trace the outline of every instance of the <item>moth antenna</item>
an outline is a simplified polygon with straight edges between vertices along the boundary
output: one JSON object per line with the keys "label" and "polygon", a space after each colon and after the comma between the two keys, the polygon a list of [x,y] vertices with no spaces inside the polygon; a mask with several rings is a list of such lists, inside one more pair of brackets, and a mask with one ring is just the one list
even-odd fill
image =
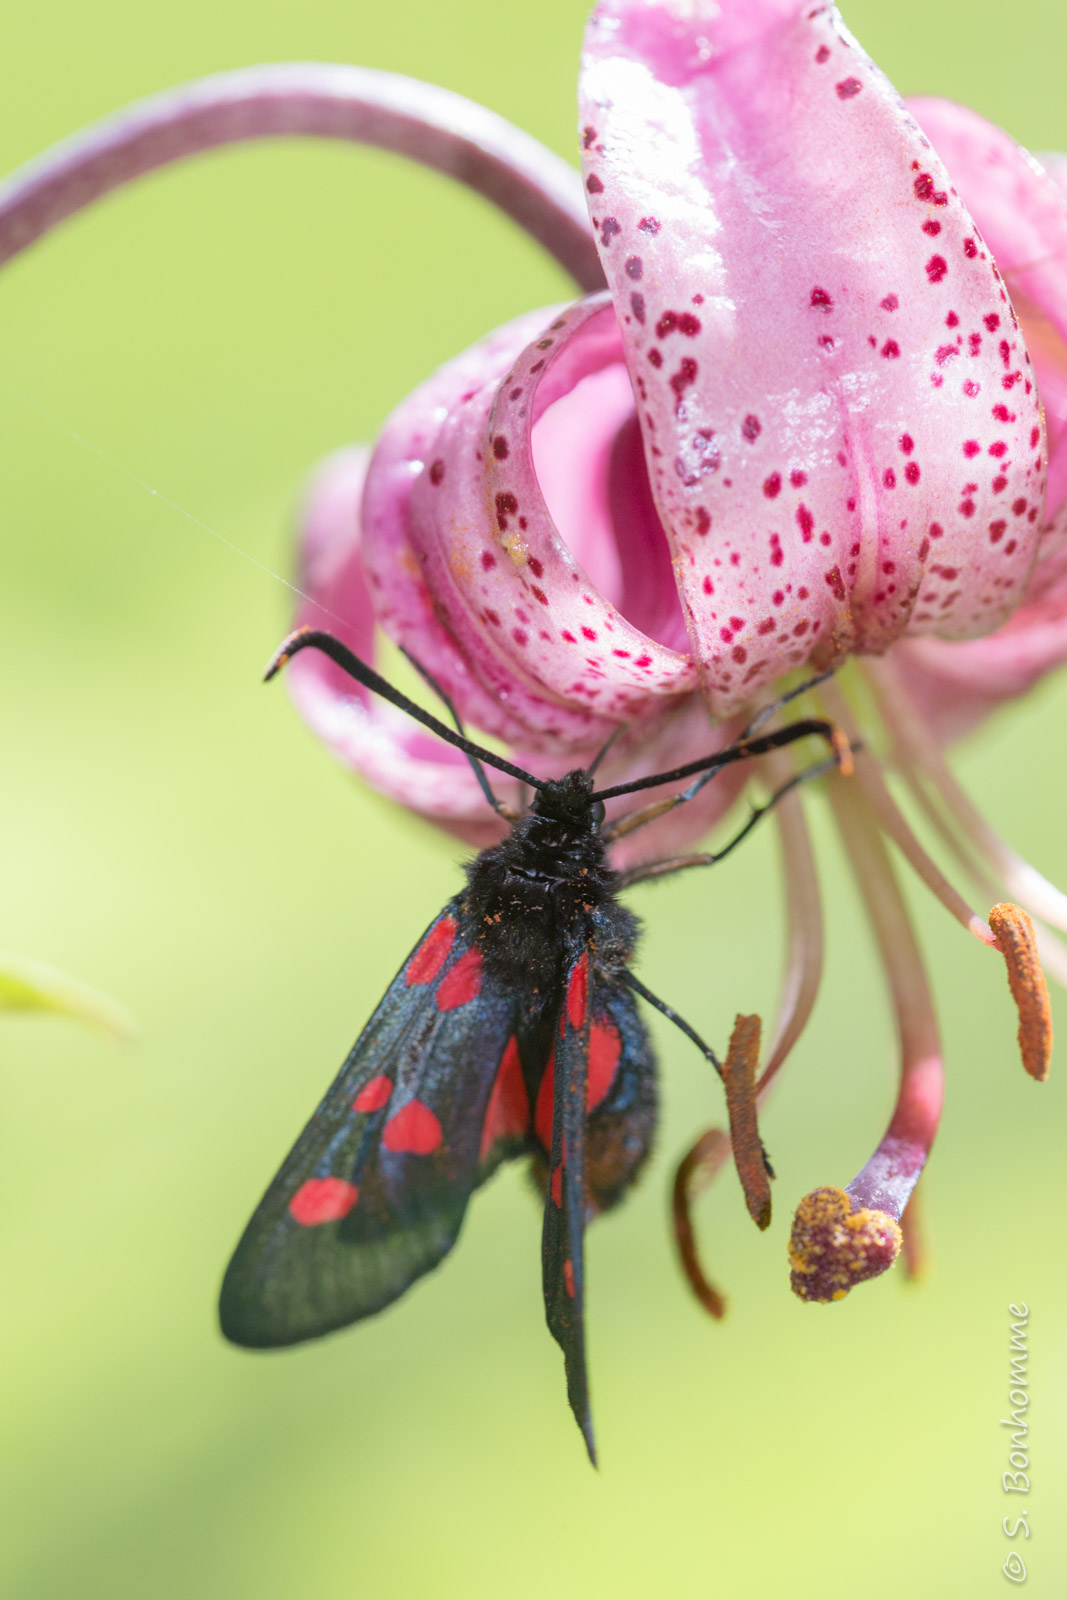
{"label": "moth antenna", "polygon": [[540,791],[544,786],[543,781],[452,729],[394,687],[339,639],[326,632],[305,626],[295,630],[284,639],[268,663],[264,673],[264,681],[272,680],[294,655],[307,648],[315,648],[325,654],[349,676],[364,687],[395,706],[467,756],[519,780]]}
{"label": "moth antenna", "polygon": [[712,755],[671,770],[594,792],[590,799],[601,801],[705,773],[712,773],[740,761],[764,754],[810,736],[822,738],[833,752],[835,762],[842,772],[851,772],[851,750],[847,738],[835,723],[819,718],[804,718],[782,729],[752,737],[744,735],[733,744]]}

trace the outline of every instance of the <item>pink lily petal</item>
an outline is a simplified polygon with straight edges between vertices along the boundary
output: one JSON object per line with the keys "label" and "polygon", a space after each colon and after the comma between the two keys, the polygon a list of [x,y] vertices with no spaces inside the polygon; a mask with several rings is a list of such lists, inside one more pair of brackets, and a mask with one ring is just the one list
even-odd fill
{"label": "pink lily petal", "polygon": [[[618,558],[634,539],[651,542],[649,493],[637,494],[644,468],[629,404],[614,400],[581,417],[587,519],[570,527],[571,545],[561,539],[540,489],[539,472],[556,492],[573,459],[575,434],[570,408],[582,404],[581,384],[616,375],[629,393],[611,306],[592,301],[555,316],[551,310],[522,317],[444,367],[398,407],[383,431],[369,471],[363,506],[364,544],[361,552],[380,625],[435,675],[471,723],[525,751],[590,751],[607,738],[620,718],[647,715],[696,685],[692,664],[622,617],[615,600],[630,599],[639,615],[662,624],[675,590],[664,544],[659,568],[648,561],[635,597],[633,573]],[[580,563],[584,557],[608,588],[606,596]],[[547,338],[560,354],[555,362],[540,347]],[[563,496],[565,516],[574,518],[576,507]],[[632,493],[620,498],[618,480]],[[507,424],[494,419],[510,408]],[[544,330],[555,320],[557,338]]]}
{"label": "pink lily petal", "polygon": [[[514,744],[526,734],[526,723],[487,687],[442,612],[441,599],[428,584],[420,552],[413,539],[411,508],[413,490],[424,475],[433,483],[444,470],[438,463],[437,436],[449,413],[469,407],[487,386],[494,387],[527,343],[541,331],[553,312],[540,310],[514,320],[442,367],[400,404],[384,425],[371,462],[363,504],[363,545],[350,558],[365,568],[379,625],[397,643],[411,652],[454,700],[463,717],[483,731]],[[475,641],[475,661],[489,653],[486,643]],[[525,708],[536,727],[538,712]],[[475,517],[486,520],[481,506]]]}
{"label": "pink lily petal", "polygon": [[[702,660],[710,705],[722,714],[807,658],[825,662],[843,650],[880,651],[905,631],[957,637],[989,632],[1018,603],[1040,531],[1027,516],[1004,537],[1014,500],[1040,512],[1044,493],[1044,435],[1026,353],[999,276],[944,168],[891,89],[842,26],[834,8],[768,0],[722,9],[710,0],[654,8],[635,0],[603,0],[587,32],[581,91],[586,185],[603,264],[619,311],[643,427],[653,492],[669,537],[691,632]],[[1009,395],[1000,386],[1004,373],[1021,374]]]}
{"label": "pink lily petal", "polygon": [[1067,155],[1057,152],[1041,152],[1037,158],[1049,177],[1059,188],[1067,198]]}
{"label": "pink lily petal", "polygon": [[[563,430],[534,442],[540,417],[613,366],[625,380],[617,325],[608,297],[595,297],[558,314],[498,381],[451,409],[431,450],[432,460],[411,491],[410,535],[438,612],[497,702],[497,729],[503,712],[525,724],[525,737],[533,748],[557,749],[561,739],[579,749],[605,739],[619,720],[633,719],[696,686],[691,660],[650,637],[620,612],[612,594],[599,589],[582,557],[599,564],[612,591],[622,592],[622,573],[609,501],[612,459],[621,428],[617,406],[582,415],[587,493],[593,514],[569,547],[560,536],[540,484],[535,448],[550,481],[562,475],[550,466]],[[661,602],[663,586],[674,593],[668,560],[645,572],[645,591]],[[630,429],[630,454],[640,461],[635,430]]]}
{"label": "pink lily petal", "polygon": [[376,145],[444,172],[480,192],[539,240],[584,289],[597,289],[603,280],[593,252],[576,174],[559,157],[497,115],[451,92],[398,75],[337,63],[268,64],[214,76],[147,98],[78,133],[14,173],[0,188],[0,265],[90,202],[155,168],[216,146],[274,136],[310,136]]}
{"label": "pink lily petal", "polygon": [[1024,602],[1005,625],[985,639],[949,643],[933,639],[908,641],[897,647],[892,658],[912,697],[922,705],[924,717],[939,740],[946,743],[969,732],[1000,705],[1027,692],[1052,670],[1067,662],[1067,548],[1062,544],[1036,567]]}
{"label": "pink lily petal", "polygon": [[[355,769],[382,792],[480,848],[501,835],[501,824],[491,815],[465,758],[359,687],[325,657],[309,651],[296,656],[286,673],[291,695],[304,718],[344,764]],[[363,557],[368,450],[352,447],[324,461],[310,487],[303,521],[301,586],[309,599],[299,608],[296,623],[328,627],[368,661],[375,661],[381,587],[374,591]],[[668,699],[661,710],[637,720],[619,737],[600,771],[606,786],[682,764],[729,743],[740,729],[730,723],[712,728],[699,695]],[[618,866],[685,846],[718,821],[733,804],[746,778],[742,768],[726,770],[693,801],[616,845],[612,856]],[[470,694],[471,678],[451,637],[437,625],[428,595],[414,581],[406,591],[398,583],[388,594],[391,624],[442,681],[455,667],[460,688]],[[381,479],[376,504],[378,515],[398,505],[397,525],[403,532],[405,461],[390,452],[398,437],[390,424],[374,459]],[[558,747],[552,752],[517,751],[517,759],[542,776],[557,775],[594,752]],[[411,548],[398,541],[393,547],[396,573],[413,568]],[[494,773],[495,792],[513,804],[518,798],[514,784]],[[441,373],[400,408],[412,412],[420,395],[442,377]],[[610,805],[615,815],[631,803],[621,800]],[[380,571],[388,571],[388,552],[381,558]],[[459,360],[470,363],[475,351]]]}
{"label": "pink lily petal", "polygon": [[[469,765],[462,754],[418,727],[412,720],[353,683],[330,660],[309,650],[295,658],[286,677],[291,695],[303,717],[343,763],[355,769],[383,793],[414,810],[436,819],[479,848],[500,835],[501,827],[489,811]],[[301,586],[311,598],[298,609],[296,624],[327,625],[363,658],[373,663],[376,645],[374,608],[359,557],[362,533],[360,509],[369,451],[359,447],[338,452],[323,463],[310,487],[303,527]],[[502,795],[510,793],[506,778],[499,784]]]}
{"label": "pink lily petal", "polygon": [[[1027,691],[1047,673],[1067,660],[1067,556],[1063,547],[1067,524],[1067,160],[1045,156],[1040,164],[1004,132],[969,109],[950,102],[926,99],[909,104],[943,157],[1001,269],[1025,332],[1046,417],[1050,458],[1043,544],[1021,605],[1002,627],[983,639],[948,643],[932,639],[908,641],[894,653],[897,666],[937,736],[946,741],[968,732],[1000,704]],[[1020,509],[1029,521],[1033,507]]]}
{"label": "pink lily petal", "polygon": [[[941,156],[992,253],[1007,286],[1033,360],[1041,402],[1045,408],[1049,456],[1046,520],[1054,519],[1067,498],[1067,194],[1054,177],[1004,131],[967,107],[948,101],[925,98],[909,101],[909,107]],[[1008,387],[1012,374],[1006,365],[1000,382]]]}

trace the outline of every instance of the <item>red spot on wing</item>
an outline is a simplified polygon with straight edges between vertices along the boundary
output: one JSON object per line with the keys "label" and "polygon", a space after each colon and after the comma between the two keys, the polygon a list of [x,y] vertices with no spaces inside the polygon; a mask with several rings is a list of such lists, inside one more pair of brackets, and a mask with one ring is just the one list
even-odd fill
{"label": "red spot on wing", "polygon": [[359,1196],[358,1187],[336,1177],[327,1177],[307,1180],[295,1193],[289,1203],[289,1213],[300,1226],[315,1226],[343,1218],[357,1203]]}
{"label": "red spot on wing", "polygon": [[516,1039],[512,1037],[506,1047],[490,1097],[482,1133],[479,1160],[483,1162],[496,1142],[526,1135],[529,1124],[530,1114],[529,1101]]}
{"label": "red spot on wing", "polygon": [[436,1002],[439,1010],[443,1012],[458,1008],[472,1000],[480,993],[482,980],[482,955],[478,947],[472,947],[465,952],[441,982],[437,992]]}
{"label": "red spot on wing", "polygon": [[[597,1108],[607,1096],[617,1071],[622,1045],[618,1029],[606,1018],[597,1018],[590,1031],[586,1092],[586,1106],[587,1114]],[[553,1049],[539,1088],[534,1119],[534,1132],[546,1151],[551,1151],[554,1096],[555,1062]]]}
{"label": "red spot on wing", "polygon": [[587,1110],[592,1111],[604,1100],[614,1080],[621,1051],[621,1039],[618,1031],[613,1024],[605,1019],[598,1019],[593,1025],[590,1034],[587,1085]]}
{"label": "red spot on wing", "polygon": [[354,1099],[352,1110],[367,1113],[379,1110],[387,1104],[393,1091],[393,1082],[388,1076],[379,1075],[369,1081]]}
{"label": "red spot on wing", "polygon": [[562,1181],[563,1171],[562,1164],[558,1164],[552,1172],[550,1189],[553,1203],[558,1207],[562,1207]]}
{"label": "red spot on wing", "polygon": [[587,951],[583,953],[571,971],[568,985],[566,1007],[567,1018],[572,1028],[577,1030],[583,1027],[586,1020],[588,1005],[588,974],[589,960]]}
{"label": "red spot on wing", "polygon": [[567,1293],[572,1299],[575,1298],[575,1286],[574,1269],[572,1260],[568,1258],[563,1262],[563,1275],[565,1288]]}
{"label": "red spot on wing", "polygon": [[405,977],[406,985],[411,986],[431,982],[437,975],[449,955],[458,930],[455,920],[449,915],[440,919],[430,931],[410,959]]}
{"label": "red spot on wing", "polygon": [[394,1153],[430,1154],[441,1145],[443,1136],[441,1125],[435,1113],[421,1101],[413,1099],[392,1116],[386,1124],[382,1136],[383,1147]]}

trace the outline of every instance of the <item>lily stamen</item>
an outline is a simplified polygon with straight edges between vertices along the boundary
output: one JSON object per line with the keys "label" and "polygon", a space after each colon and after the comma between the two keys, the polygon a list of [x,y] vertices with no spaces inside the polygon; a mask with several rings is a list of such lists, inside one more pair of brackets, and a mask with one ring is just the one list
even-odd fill
{"label": "lily stamen", "polygon": [[[822,978],[824,954],[824,935],[822,907],[816,863],[801,797],[795,792],[785,796],[775,811],[786,905],[786,952],[775,1032],[766,1063],[757,1085],[757,1102],[762,1105],[778,1072],[803,1032],[814,1008]],[[782,786],[796,769],[790,757],[778,750],[763,758],[760,772],[771,793]]]}
{"label": "lily stamen", "polygon": [[[780,843],[787,916],[786,952],[775,1033],[764,1069],[756,1084],[756,1106],[763,1106],[782,1066],[807,1025],[821,984],[824,950],[822,907],[814,854],[800,795],[793,791],[785,796],[774,812]],[[712,1186],[733,1151],[729,1132],[712,1127],[702,1134],[678,1164],[673,1187],[673,1216],[675,1236],[683,1271],[701,1304],[719,1320],[725,1315],[726,1299],[709,1280],[698,1257],[692,1213],[696,1200]],[[783,786],[797,769],[785,751],[774,751],[761,760],[761,777],[771,793]]]}
{"label": "lily stamen", "polygon": [[759,1134],[756,1113],[756,1082],[762,1022],[758,1016],[737,1015],[723,1067],[723,1075],[730,1125],[730,1141],[749,1213],[762,1231],[769,1226],[771,1218],[770,1170]]}
{"label": "lily stamen", "polygon": [[[918,840],[889,790],[876,760],[867,749],[860,747],[856,756],[856,777],[881,828],[894,842],[927,886],[961,925],[981,942],[991,946],[996,942],[988,923],[974,910],[943,874]],[[835,720],[844,726],[853,744],[861,747],[856,725],[847,701],[834,683],[824,685],[822,692],[831,708]]]}
{"label": "lily stamen", "polygon": [[[960,828],[961,817],[947,814],[946,798],[949,785],[985,837],[991,832],[940,758],[926,728],[918,729],[919,717],[912,706],[905,727],[916,736],[905,745],[897,735],[897,718],[891,705],[883,700],[882,684],[873,685],[894,741],[892,751],[893,765],[923,816],[983,896],[994,900],[1009,883],[996,876],[993,860],[973,855],[971,845],[978,843]],[[1067,986],[1067,945],[1035,915],[1033,919],[1037,953],[1044,969],[1062,985]],[[996,843],[1023,874],[1012,874],[1016,888],[1033,885],[1036,878],[1047,900],[1061,893],[993,834]],[[921,748],[926,768],[918,763],[917,753]]]}
{"label": "lily stamen", "polygon": [[935,1013],[921,954],[883,839],[861,793],[837,778],[827,785],[836,820],[859,885],[887,975],[901,1049],[901,1076],[897,1102],[886,1133],[868,1162],[844,1189],[821,1188],[806,1196],[797,1209],[790,1246],[793,1290],[804,1300],[827,1301],[843,1298],[853,1286],[888,1269],[903,1244],[899,1223],[924,1166],[937,1131],[943,1100],[943,1067]]}
{"label": "lily stamen", "polygon": [[1031,913],[1067,933],[1067,895],[1009,846],[981,815],[944,760],[921,712],[917,709],[894,667],[885,660],[865,663],[867,679],[873,687],[881,715],[895,747],[911,769],[930,785],[965,839],[1013,897]]}
{"label": "lily stamen", "polygon": [[705,1275],[699,1260],[692,1217],[692,1205],[697,1196],[707,1188],[725,1164],[731,1148],[729,1135],[724,1129],[712,1128],[704,1132],[681,1160],[675,1174],[672,1197],[672,1213],[675,1238],[683,1271],[695,1295],[710,1315],[721,1321],[726,1312],[726,1299]]}
{"label": "lily stamen", "polygon": [[1007,966],[1009,983],[1019,1016],[1018,1038],[1023,1065],[1028,1074],[1039,1082],[1048,1077],[1052,1042],[1051,1012],[1048,993],[1038,955],[1034,925],[1027,913],[1014,904],[998,904],[992,908],[989,919]]}

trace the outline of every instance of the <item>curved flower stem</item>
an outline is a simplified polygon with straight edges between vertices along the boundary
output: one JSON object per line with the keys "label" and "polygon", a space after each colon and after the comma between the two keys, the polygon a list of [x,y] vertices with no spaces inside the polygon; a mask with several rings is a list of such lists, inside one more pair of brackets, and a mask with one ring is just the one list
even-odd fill
{"label": "curved flower stem", "polygon": [[866,673],[878,699],[879,709],[896,747],[932,784],[946,809],[967,840],[1000,877],[1010,894],[1030,911],[1067,932],[1067,896],[1014,851],[993,830],[965,794],[945,762],[923,718],[889,661],[866,662]]}
{"label": "curved flower stem", "polygon": [[831,777],[828,789],[838,826],[857,878],[886,973],[901,1049],[901,1078],[897,1102],[888,1129],[876,1152],[844,1190],[856,1204],[882,1211],[898,1221],[921,1173],[937,1130],[943,1101],[943,1061],[932,997],[918,944],[876,820],[861,793],[847,781]]}
{"label": "curved flower stem", "polygon": [[67,217],[112,190],[160,166],[221,145],[269,137],[306,136],[370,144],[410,158],[463,182],[500,208],[543,245],[586,292],[604,287],[578,172],[538,142],[493,113],[449,91],[398,75],[336,63],[262,65],[206,78],[144,99],[68,138],[14,173],[0,188],[0,266]]}
{"label": "curved flower stem", "polygon": [[[934,895],[965,929],[986,945],[995,945],[995,938],[985,919],[979,916],[944,876],[916,837],[888,789],[877,762],[868,751],[860,748],[856,751],[855,780],[863,790],[867,801],[880,826],[891,838]],[[833,717],[843,728],[855,747],[860,745],[859,733],[847,701],[835,683],[824,684],[820,691]]]}

